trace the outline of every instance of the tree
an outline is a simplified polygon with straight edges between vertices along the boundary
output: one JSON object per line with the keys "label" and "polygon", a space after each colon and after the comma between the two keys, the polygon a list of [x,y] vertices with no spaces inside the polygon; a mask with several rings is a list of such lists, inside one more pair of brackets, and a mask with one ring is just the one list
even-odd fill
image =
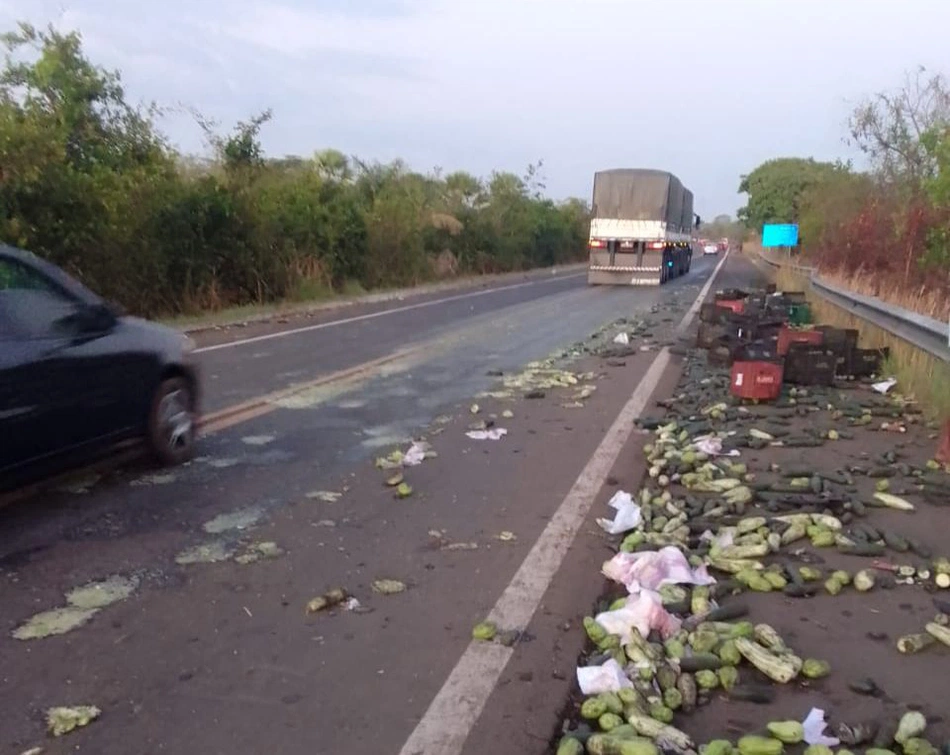
{"label": "tree", "polygon": [[950,121],[950,85],[942,74],[929,75],[922,65],[914,73],[905,75],[905,84],[896,91],[879,93],[859,104],[852,113],[849,122],[850,140],[870,159],[872,167],[887,183],[894,185],[903,182],[905,187],[913,191],[920,187],[921,182],[933,176],[938,167],[935,155],[925,146],[924,135]]}
{"label": "tree", "polygon": [[820,162],[813,159],[793,158],[779,158],[767,161],[748,174],[741,177],[739,192],[748,194],[748,204],[738,211],[738,217],[748,228],[759,229],[764,223],[797,223],[800,213],[801,197],[807,189],[826,180],[832,175],[849,169],[847,164]]}

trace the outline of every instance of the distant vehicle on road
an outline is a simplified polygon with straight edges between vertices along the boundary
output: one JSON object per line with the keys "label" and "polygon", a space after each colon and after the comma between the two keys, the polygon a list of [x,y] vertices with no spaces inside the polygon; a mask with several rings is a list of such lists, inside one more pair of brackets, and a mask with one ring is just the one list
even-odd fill
{"label": "distant vehicle on road", "polygon": [[717,244],[711,243],[706,243],[703,249],[703,255],[715,255],[719,253],[719,248]]}
{"label": "distant vehicle on road", "polygon": [[142,437],[158,460],[168,465],[183,462],[193,454],[199,401],[199,376],[190,355],[194,342],[176,330],[124,315],[57,267],[28,252],[0,244],[0,490],[15,487],[42,472],[57,471],[95,449],[101,450],[122,440]]}
{"label": "distant vehicle on road", "polygon": [[666,171],[642,169],[616,169],[597,172],[594,179],[589,248],[588,283],[594,285],[658,285],[684,274],[690,269],[693,250],[692,235],[694,227],[699,228],[699,218],[693,214],[693,195],[677,177]]}

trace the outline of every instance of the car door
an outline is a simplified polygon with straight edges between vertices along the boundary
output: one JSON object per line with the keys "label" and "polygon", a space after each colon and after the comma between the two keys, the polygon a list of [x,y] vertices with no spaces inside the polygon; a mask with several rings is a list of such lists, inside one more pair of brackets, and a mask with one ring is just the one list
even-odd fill
{"label": "car door", "polygon": [[116,412],[115,399],[101,379],[108,360],[101,359],[101,334],[90,332],[84,316],[89,305],[72,297],[41,273],[15,260],[0,257],[0,312],[7,334],[6,355],[0,361],[9,385],[4,391],[2,420],[24,440],[5,432],[7,439],[0,448],[12,463],[23,464],[71,449],[108,434]]}

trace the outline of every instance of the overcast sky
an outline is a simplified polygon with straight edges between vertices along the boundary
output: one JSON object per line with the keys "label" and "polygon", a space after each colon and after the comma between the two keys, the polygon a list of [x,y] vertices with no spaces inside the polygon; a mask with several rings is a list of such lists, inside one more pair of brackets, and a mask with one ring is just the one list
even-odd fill
{"label": "overcast sky", "polygon": [[[850,107],[864,95],[901,85],[905,72],[920,64],[950,74],[947,35],[950,24],[950,0],[351,0],[207,0],[148,2],[129,0],[0,0],[0,24],[8,29],[16,19],[80,30],[92,61],[121,71],[131,98],[192,106],[226,127],[269,106],[275,115],[262,134],[268,155],[308,154],[327,146],[370,159],[404,158],[414,169],[464,169],[483,176],[495,169],[522,171],[527,164],[542,158],[550,195],[589,197],[593,171],[612,167],[651,167],[673,171],[696,193],[696,210],[705,217],[733,212],[744,202],[736,192],[740,174],[775,156],[854,157],[842,140]],[[202,133],[187,116],[167,117],[160,126],[183,151],[203,151]]]}

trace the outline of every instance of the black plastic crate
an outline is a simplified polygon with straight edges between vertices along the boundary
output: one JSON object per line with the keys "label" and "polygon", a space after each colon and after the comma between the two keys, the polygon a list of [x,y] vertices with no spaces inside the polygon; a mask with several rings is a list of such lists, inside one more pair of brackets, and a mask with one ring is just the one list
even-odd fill
{"label": "black plastic crate", "polygon": [[707,350],[707,360],[709,364],[719,366],[731,366],[734,361],[742,355],[743,343],[737,338],[733,336],[723,336],[715,340],[717,341]]}
{"label": "black plastic crate", "polygon": [[876,349],[862,349],[856,348],[851,350],[845,369],[845,374],[851,377],[858,378],[868,377],[880,373],[882,363],[889,355],[889,347],[883,347]]}
{"label": "black plastic crate", "polygon": [[730,330],[728,326],[723,323],[701,322],[698,329],[696,343],[697,347],[707,349],[713,347],[719,339],[730,334]]}
{"label": "black plastic crate", "polygon": [[837,367],[837,358],[834,351],[821,346],[799,343],[792,343],[785,358],[784,382],[800,385],[833,386]]}
{"label": "black plastic crate", "polygon": [[760,338],[752,340],[743,344],[741,352],[741,359],[748,361],[775,361],[780,359],[777,353],[777,337],[773,338]]}

